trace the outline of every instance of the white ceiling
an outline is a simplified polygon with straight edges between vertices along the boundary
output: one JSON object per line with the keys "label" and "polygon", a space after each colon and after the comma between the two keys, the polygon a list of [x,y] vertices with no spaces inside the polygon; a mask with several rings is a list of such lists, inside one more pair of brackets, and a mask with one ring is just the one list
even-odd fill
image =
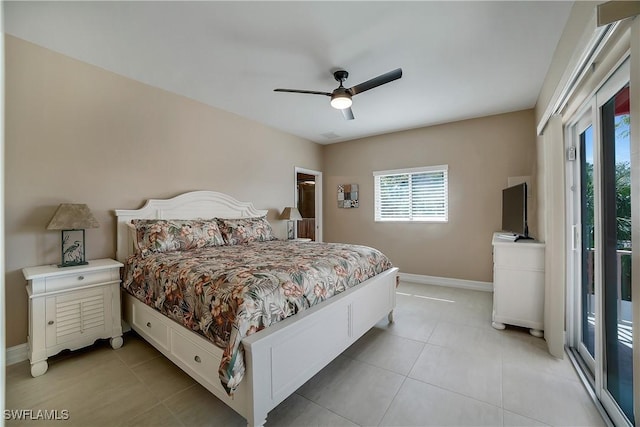
{"label": "white ceiling", "polygon": [[[301,137],[324,144],[406,129],[524,109],[533,107],[573,2],[537,1],[406,2],[388,1],[322,2],[299,1],[295,2],[203,2],[4,2],[5,32],[50,49],[128,77],[188,97]],[[276,87],[330,92],[338,85],[331,73],[338,68],[346,69],[350,75],[344,86],[350,87],[398,67],[403,68],[403,78],[354,97],[353,110],[356,120],[345,121],[340,111],[330,108],[329,97],[273,92]]]}

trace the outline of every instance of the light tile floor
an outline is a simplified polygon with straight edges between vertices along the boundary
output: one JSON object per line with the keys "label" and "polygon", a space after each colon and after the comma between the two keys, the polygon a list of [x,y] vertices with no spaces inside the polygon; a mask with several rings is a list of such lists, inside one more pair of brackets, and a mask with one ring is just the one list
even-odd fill
{"label": "light tile floor", "polygon": [[[394,324],[388,324],[385,319],[270,413],[266,426],[376,426],[600,426],[605,425],[567,358],[559,360],[550,356],[542,339],[531,337],[526,330],[514,328],[498,331],[491,328],[492,294],[482,292],[407,283],[400,283]],[[67,409],[70,420],[48,423],[69,426],[243,426],[244,420],[201,387],[136,335],[132,333],[125,336],[125,345],[113,351],[106,342],[100,342],[89,348],[51,358],[48,372],[41,377],[31,378],[28,361],[6,367],[6,409]],[[29,424],[9,420],[8,425]],[[33,421],[36,426],[48,425],[43,421]]]}

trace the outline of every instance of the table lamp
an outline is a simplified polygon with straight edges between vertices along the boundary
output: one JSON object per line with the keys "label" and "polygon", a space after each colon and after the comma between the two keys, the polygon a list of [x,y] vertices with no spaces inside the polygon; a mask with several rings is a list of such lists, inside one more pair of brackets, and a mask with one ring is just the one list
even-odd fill
{"label": "table lamp", "polygon": [[287,238],[291,240],[296,238],[297,232],[296,221],[303,219],[299,211],[296,207],[285,207],[281,216],[281,219],[288,221],[287,226]]}
{"label": "table lamp", "polygon": [[47,227],[48,230],[61,230],[61,262],[57,267],[66,267],[84,265],[88,264],[85,259],[85,229],[90,228],[98,228],[99,224],[91,212],[86,204],[68,204],[64,203],[59,205]]}

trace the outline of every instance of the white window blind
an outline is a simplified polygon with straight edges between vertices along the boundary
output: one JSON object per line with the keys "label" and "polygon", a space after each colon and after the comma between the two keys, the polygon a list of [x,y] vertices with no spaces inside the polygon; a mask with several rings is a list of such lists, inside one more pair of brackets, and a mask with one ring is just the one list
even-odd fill
{"label": "white window blind", "polygon": [[397,170],[377,171],[373,173],[375,182],[375,221],[429,221],[446,222],[448,218],[448,165],[443,165],[435,166]]}

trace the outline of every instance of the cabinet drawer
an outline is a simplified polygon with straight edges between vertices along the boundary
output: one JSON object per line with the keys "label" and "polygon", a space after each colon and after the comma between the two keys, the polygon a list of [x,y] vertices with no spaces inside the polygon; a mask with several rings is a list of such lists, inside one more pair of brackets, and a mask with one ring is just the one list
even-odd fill
{"label": "cabinet drawer", "polygon": [[544,271],[545,264],[544,251],[537,247],[526,248],[526,243],[518,244],[514,244],[520,246],[520,247],[501,250],[503,248],[499,248],[494,249],[494,263],[496,267],[511,268],[519,269]]}
{"label": "cabinet drawer", "polygon": [[165,323],[171,320],[165,319],[159,315],[139,310],[133,305],[133,323],[138,329],[140,333],[146,335],[168,351],[169,347],[169,331]]}
{"label": "cabinet drawer", "polygon": [[90,272],[81,272],[53,277],[46,278],[45,283],[45,292],[50,292],[90,285],[94,284],[105,283],[116,280],[119,280],[119,270],[109,269]]}
{"label": "cabinet drawer", "polygon": [[195,373],[220,390],[224,391],[218,379],[218,370],[221,359],[203,348],[185,336],[173,330],[171,332],[171,353]]}

